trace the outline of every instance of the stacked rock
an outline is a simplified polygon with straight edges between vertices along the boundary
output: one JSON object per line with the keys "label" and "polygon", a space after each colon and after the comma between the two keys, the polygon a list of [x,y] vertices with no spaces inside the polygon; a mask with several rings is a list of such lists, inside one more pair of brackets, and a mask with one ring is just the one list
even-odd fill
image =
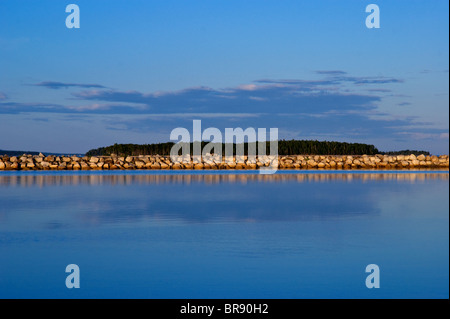
{"label": "stacked rock", "polygon": [[399,169],[422,168],[442,168],[449,167],[449,159],[448,155],[436,156],[426,156],[422,154],[418,156],[412,154],[407,156],[403,155],[394,156],[384,155],[378,155],[370,156],[366,155],[358,156],[345,155],[339,156],[334,156],[330,155],[326,156],[313,155],[309,156],[304,155],[296,156],[281,156],[279,168],[284,168],[309,169],[313,168],[332,169]]}
{"label": "stacked rock", "polygon": [[107,156],[77,157],[79,156],[33,155],[24,154],[20,156],[0,156],[0,170],[115,170],[148,169],[156,170],[161,169],[256,169],[264,167],[269,167],[281,169],[419,169],[423,168],[430,169],[440,169],[449,167],[449,155],[438,156],[414,155],[400,155],[396,156],[384,155],[352,155],[304,155],[271,157],[271,156],[250,157],[246,156],[220,157],[209,155],[199,158],[189,158],[177,157],[172,161],[170,156],[150,155],[128,156],[119,156],[114,154]]}

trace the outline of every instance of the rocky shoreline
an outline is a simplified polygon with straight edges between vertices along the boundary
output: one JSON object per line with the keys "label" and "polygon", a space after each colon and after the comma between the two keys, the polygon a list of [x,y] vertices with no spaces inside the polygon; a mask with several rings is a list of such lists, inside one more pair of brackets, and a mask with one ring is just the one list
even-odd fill
{"label": "rocky shoreline", "polygon": [[115,155],[107,156],[77,157],[79,156],[29,155],[25,154],[21,156],[0,156],[0,171],[11,170],[123,170],[146,169],[152,170],[169,169],[177,170],[182,169],[258,169],[264,167],[269,167],[281,169],[449,169],[449,156],[404,155],[393,156],[385,155],[376,155],[372,156],[364,155],[353,156],[347,155],[312,155],[278,156],[278,162],[269,156],[265,156],[255,159],[250,159],[246,156],[235,158],[219,158],[212,156],[203,157],[201,161],[185,161],[180,157],[174,163],[170,157],[157,155],[121,156]]}

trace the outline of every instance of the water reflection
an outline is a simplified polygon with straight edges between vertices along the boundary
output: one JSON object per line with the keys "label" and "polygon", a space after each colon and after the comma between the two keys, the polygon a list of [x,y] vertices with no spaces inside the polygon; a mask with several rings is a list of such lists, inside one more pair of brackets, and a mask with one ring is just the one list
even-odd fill
{"label": "water reflection", "polygon": [[[20,228],[29,226],[51,230],[56,230],[74,227],[86,227],[117,224],[124,225],[134,224],[149,225],[162,222],[171,223],[254,222],[277,221],[292,221],[351,218],[379,214],[381,210],[380,203],[395,202],[398,190],[410,196],[425,196],[441,185],[448,185],[449,173],[426,172],[414,173],[330,173],[261,175],[255,174],[128,174],[9,175],[0,176],[0,229],[9,229],[13,224]],[[421,187],[417,185],[430,180],[438,181]]]}
{"label": "water reflection", "polygon": [[42,187],[46,186],[85,185],[121,185],[144,184],[180,184],[203,183],[207,184],[228,183],[236,183],[245,184],[249,182],[283,182],[287,181],[306,182],[324,182],[336,180],[350,182],[355,180],[360,181],[384,181],[391,180],[413,182],[434,179],[448,180],[449,176],[448,172],[437,172],[391,172],[369,173],[354,172],[350,173],[280,173],[272,175],[246,174],[235,173],[221,174],[139,174],[110,174],[106,173],[98,174],[37,175],[0,175],[0,186],[17,186],[24,187],[35,186]]}
{"label": "water reflection", "polygon": [[[449,174],[433,172],[282,173],[272,176],[245,173],[145,174],[137,172],[122,174],[97,173],[93,174],[38,173],[0,174],[0,298],[288,298],[448,298],[448,246]],[[376,292],[365,287],[365,266],[369,263],[379,263],[388,285]],[[80,264],[85,289],[70,290],[65,287],[65,266],[70,263]]]}

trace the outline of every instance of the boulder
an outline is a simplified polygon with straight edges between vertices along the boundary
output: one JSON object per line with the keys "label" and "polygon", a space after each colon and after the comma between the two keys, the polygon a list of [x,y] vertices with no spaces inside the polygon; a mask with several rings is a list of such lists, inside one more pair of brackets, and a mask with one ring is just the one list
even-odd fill
{"label": "boulder", "polygon": [[424,154],[420,154],[417,158],[417,160],[421,161],[425,161],[426,157]]}
{"label": "boulder", "polygon": [[49,168],[50,164],[50,163],[46,161],[43,161],[40,163],[41,167],[45,168]]}
{"label": "boulder", "polygon": [[138,160],[134,162],[136,163],[135,164],[138,169],[141,169],[145,167],[145,162]]}
{"label": "boulder", "polygon": [[162,161],[160,165],[161,169],[168,169],[169,167],[169,165],[163,162]]}
{"label": "boulder", "polygon": [[388,162],[384,161],[377,163],[377,166],[383,168],[385,168],[388,164]]}
{"label": "boulder", "polygon": [[159,163],[154,163],[151,165],[151,169],[160,169],[161,167]]}
{"label": "boulder", "polygon": [[308,166],[315,167],[317,166],[317,164],[315,160],[310,159],[310,160],[307,161]]}

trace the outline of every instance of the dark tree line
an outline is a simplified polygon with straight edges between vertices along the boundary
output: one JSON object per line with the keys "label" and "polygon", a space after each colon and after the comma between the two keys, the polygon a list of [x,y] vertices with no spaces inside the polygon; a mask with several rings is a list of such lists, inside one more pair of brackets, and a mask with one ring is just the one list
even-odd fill
{"label": "dark tree line", "polygon": [[[327,155],[361,155],[365,154],[369,155],[382,154],[374,145],[355,143],[335,142],[311,140],[280,140],[278,143],[278,155],[300,155],[304,154]],[[97,148],[91,150],[86,153],[87,156],[104,156],[113,154],[122,155],[169,155],[172,147],[175,143],[167,142],[168,143],[148,144],[115,144],[111,146]],[[270,143],[266,141],[266,154],[270,154]],[[247,156],[249,143],[248,143],[244,143],[244,151]],[[222,154],[225,155],[225,144],[217,144],[222,146]],[[202,148],[210,142],[201,142],[201,150]],[[191,154],[192,156],[193,147],[193,143],[189,144]],[[233,144],[233,154],[236,154],[236,144]],[[256,144],[256,150],[259,148]]]}
{"label": "dark tree line", "polygon": [[113,154],[122,155],[158,155],[156,154],[163,155],[170,154],[170,150],[175,143],[169,142],[165,143],[151,144],[113,144],[115,145],[89,150],[86,154],[86,156],[104,156]]}
{"label": "dark tree line", "polygon": [[362,155],[364,154],[371,155],[380,154],[379,150],[373,145],[358,143],[335,142],[311,140],[291,140],[287,141],[283,140],[279,142],[278,149],[279,155],[300,155],[304,154],[327,155]]}

